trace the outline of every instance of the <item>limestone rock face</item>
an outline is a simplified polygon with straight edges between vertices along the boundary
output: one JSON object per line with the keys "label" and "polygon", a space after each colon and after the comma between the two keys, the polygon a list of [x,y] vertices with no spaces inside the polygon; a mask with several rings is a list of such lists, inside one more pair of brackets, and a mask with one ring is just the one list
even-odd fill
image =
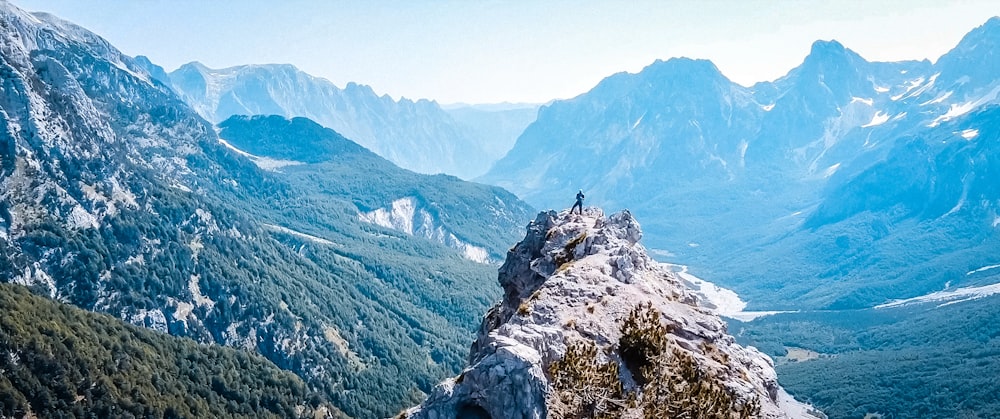
{"label": "limestone rock face", "polygon": [[[639,224],[627,210],[606,217],[600,209],[587,208],[582,215],[542,211],[528,226],[525,238],[508,252],[507,260],[499,270],[498,280],[505,290],[504,299],[486,315],[469,356],[469,366],[460,375],[440,383],[422,404],[403,413],[404,418],[545,418],[553,414],[550,366],[564,357],[570,344],[582,343],[596,345],[602,363],[618,363],[623,391],[634,393],[641,389],[617,351],[624,319],[641,304],[651,306],[662,315],[660,320],[670,331],[667,338],[672,351],[686,353],[736,400],[760,403],[759,417],[773,418],[802,417],[807,408],[793,401],[778,402],[780,390],[771,360],[757,350],[737,345],[722,321],[712,310],[699,306],[698,298],[676,275],[650,258],[639,241],[643,237]],[[640,411],[629,411],[625,416],[642,416]]]}

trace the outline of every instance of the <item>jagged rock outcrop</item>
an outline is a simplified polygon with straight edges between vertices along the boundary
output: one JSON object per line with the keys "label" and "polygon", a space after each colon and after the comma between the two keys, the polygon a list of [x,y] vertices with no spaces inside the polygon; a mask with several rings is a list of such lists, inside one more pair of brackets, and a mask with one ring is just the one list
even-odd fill
{"label": "jagged rock outcrop", "polygon": [[[687,366],[707,383],[711,383],[735,406],[744,406],[753,416],[770,418],[801,417],[806,408],[795,402],[777,402],[780,391],[771,360],[755,349],[738,346],[714,311],[700,306],[696,295],[674,274],[650,258],[639,241],[642,236],[640,226],[627,210],[607,216],[597,208],[588,208],[583,215],[542,211],[528,226],[526,237],[511,250],[497,277],[505,292],[504,299],[486,315],[469,356],[469,366],[458,376],[439,384],[423,403],[401,414],[406,418],[507,417],[541,418],[566,416],[566,396],[564,368],[571,362],[578,362],[579,348],[597,348],[592,354],[597,371],[611,371],[611,388],[620,388],[618,401],[607,395],[606,406],[594,401],[587,409],[613,408],[622,417],[640,417],[651,413],[642,403],[651,401],[660,378],[651,375],[653,370],[637,368],[623,333],[633,343],[636,327],[622,325],[637,318],[634,313],[660,313],[651,323],[668,333],[648,337],[659,342],[667,357]],[[555,373],[563,377],[553,381]],[[759,410],[749,409],[759,404]]]}

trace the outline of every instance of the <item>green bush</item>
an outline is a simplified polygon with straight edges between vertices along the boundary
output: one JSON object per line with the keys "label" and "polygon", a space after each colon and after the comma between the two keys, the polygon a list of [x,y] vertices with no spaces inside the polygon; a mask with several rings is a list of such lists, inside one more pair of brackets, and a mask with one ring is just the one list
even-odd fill
{"label": "green bush", "polygon": [[617,355],[631,373],[636,385],[635,391],[626,391],[621,379],[619,363],[614,360],[616,354],[610,350],[604,362],[599,359],[597,346],[591,342],[575,342],[568,345],[567,351],[563,358],[552,363],[548,369],[552,391],[547,402],[550,415],[556,418],[615,418],[639,412],[646,418],[756,418],[760,412],[759,400],[741,401],[734,397],[719,378],[711,375],[690,355],[678,349],[669,339],[670,327],[661,321],[661,313],[649,303],[638,305],[621,324],[622,337],[617,347]]}

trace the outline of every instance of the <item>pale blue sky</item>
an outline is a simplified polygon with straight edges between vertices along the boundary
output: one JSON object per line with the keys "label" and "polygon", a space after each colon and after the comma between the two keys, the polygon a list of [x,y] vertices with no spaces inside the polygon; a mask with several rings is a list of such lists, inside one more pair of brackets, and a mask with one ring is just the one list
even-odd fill
{"label": "pale blue sky", "polygon": [[194,59],[214,68],[253,63],[289,63],[343,87],[349,81],[371,85],[376,91],[397,97],[434,99],[442,103],[539,102],[576,96],[590,89],[603,78],[619,71],[637,72],[655,60],[679,56],[711,59],[728,78],[745,85],[779,77],[801,62],[815,39],[836,39],[871,61],[937,58],[955,45],[963,35],[1000,12],[1000,1],[683,1],[476,1],[310,1],[296,0],[252,1],[164,0],[11,0],[22,9],[48,11],[96,32],[130,55],[146,55],[169,71]]}

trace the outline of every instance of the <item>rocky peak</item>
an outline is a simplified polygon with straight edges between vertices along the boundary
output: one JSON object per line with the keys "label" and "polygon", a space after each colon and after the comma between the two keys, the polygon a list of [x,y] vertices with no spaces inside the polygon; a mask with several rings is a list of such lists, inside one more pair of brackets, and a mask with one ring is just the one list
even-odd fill
{"label": "rocky peak", "polygon": [[1000,17],[994,17],[964,36],[957,46],[939,58],[933,69],[940,74],[937,84],[941,89],[954,90],[953,98],[960,98],[964,100],[975,100],[988,93],[995,95],[995,90],[1000,70]]}
{"label": "rocky peak", "polygon": [[[640,225],[627,210],[607,216],[600,209],[588,208],[582,215],[542,211],[528,226],[525,238],[510,250],[497,278],[505,290],[504,299],[486,315],[470,353],[468,366],[461,374],[438,385],[424,403],[403,413],[402,418],[519,417],[529,418],[590,416],[655,417],[679,413],[666,410],[670,397],[684,398],[677,409],[703,409],[699,401],[711,399],[721,411],[745,417],[800,417],[806,409],[794,401],[779,402],[780,390],[771,361],[757,350],[738,346],[716,313],[699,305],[698,298],[676,275],[650,258],[639,241],[642,236]],[[696,410],[711,417],[712,411]]]}
{"label": "rocky peak", "polygon": [[836,96],[839,104],[849,99],[852,94],[869,96],[873,89],[870,80],[870,64],[862,57],[835,40],[814,42],[808,55],[801,66],[794,70],[789,75],[796,74],[795,78],[799,88],[815,94],[822,92]]}

